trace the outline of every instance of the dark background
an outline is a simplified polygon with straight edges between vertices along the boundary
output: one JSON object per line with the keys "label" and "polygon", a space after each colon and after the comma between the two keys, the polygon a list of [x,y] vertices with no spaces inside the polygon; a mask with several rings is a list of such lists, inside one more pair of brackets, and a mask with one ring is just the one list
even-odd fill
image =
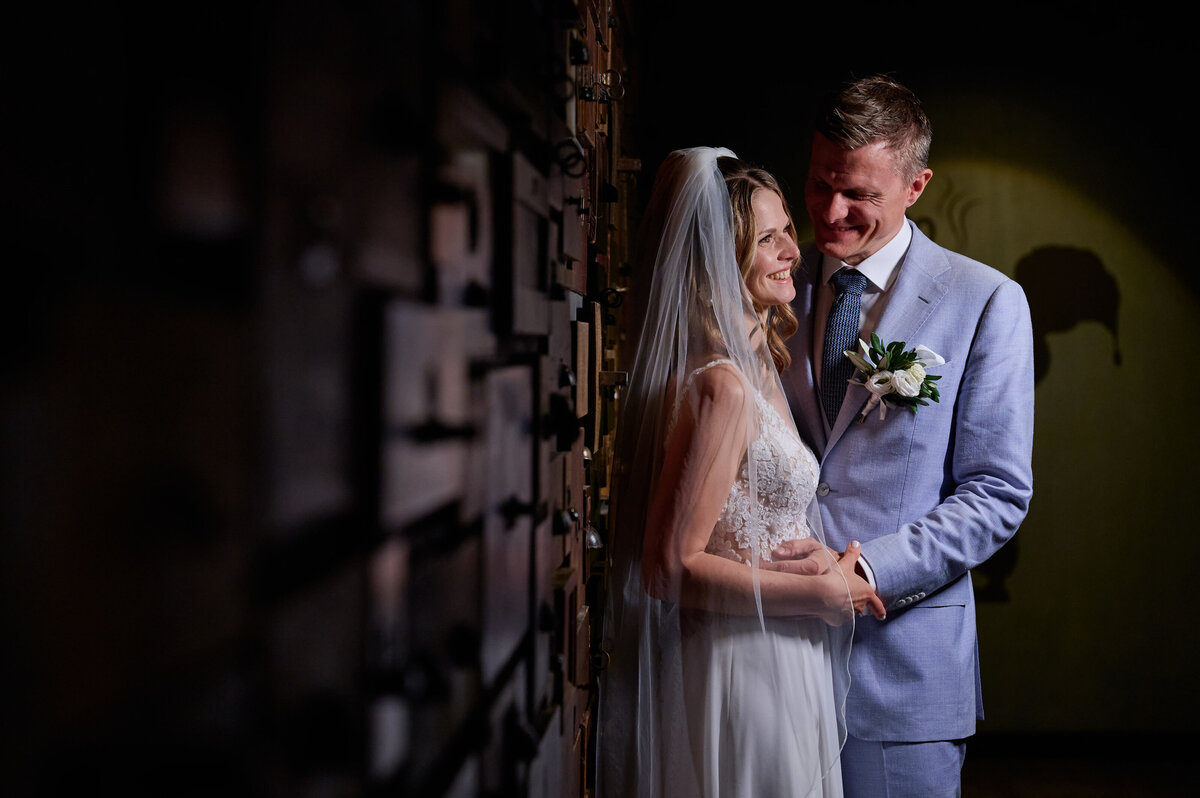
{"label": "dark background", "polygon": [[[801,206],[809,130],[815,104],[823,94],[850,77],[886,72],[907,85],[924,101],[934,126],[933,160],[966,155],[1015,163],[1058,177],[1105,204],[1139,231],[1160,256],[1179,264],[1189,237],[1185,221],[1196,204],[1185,189],[1196,170],[1186,155],[1194,63],[1178,19],[1160,7],[1123,5],[1104,12],[1069,3],[993,4],[930,3],[909,8],[876,2],[853,5],[749,2],[713,14],[699,13],[689,3],[668,2],[645,4],[638,37],[643,70],[639,86],[639,143],[647,162],[657,162],[665,152],[683,146],[727,146],[746,159],[763,162],[789,183],[793,204]],[[1189,281],[1194,269],[1180,270]]]}

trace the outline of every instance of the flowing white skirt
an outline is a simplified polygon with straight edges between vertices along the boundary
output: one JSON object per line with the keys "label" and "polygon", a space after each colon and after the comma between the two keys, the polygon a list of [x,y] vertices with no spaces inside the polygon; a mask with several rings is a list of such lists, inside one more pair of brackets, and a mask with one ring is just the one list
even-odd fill
{"label": "flowing white skirt", "polygon": [[757,796],[841,798],[842,790],[839,756],[842,740],[835,703],[827,625],[815,618],[766,618],[765,633],[758,617],[735,617],[685,611],[681,614],[683,691],[687,710],[687,732],[702,797],[713,798]]}

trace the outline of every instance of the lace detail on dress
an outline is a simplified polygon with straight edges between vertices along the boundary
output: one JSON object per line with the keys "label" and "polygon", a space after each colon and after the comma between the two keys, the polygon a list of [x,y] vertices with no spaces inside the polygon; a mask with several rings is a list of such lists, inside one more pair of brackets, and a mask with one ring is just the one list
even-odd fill
{"label": "lace detail on dress", "polygon": [[[759,422],[760,436],[750,444],[748,454],[755,464],[758,499],[755,507],[751,507],[748,459],[743,457],[740,470],[706,547],[707,552],[747,564],[755,552],[761,560],[770,561],[772,551],[786,540],[810,537],[806,518],[808,506],[814,497],[819,473],[819,464],[810,449],[800,440],[790,419],[784,419],[772,404],[752,386]],[[734,364],[731,360],[721,358],[712,361],[691,372],[679,396],[683,396],[698,375],[719,364]],[[669,430],[677,422],[678,400],[669,421]]]}
{"label": "lace detail on dress", "polygon": [[744,458],[739,472],[706,548],[708,552],[741,562],[748,562],[755,553],[761,560],[770,561],[772,551],[785,540],[810,537],[806,515],[818,481],[819,464],[809,448],[800,440],[792,424],[788,423],[761,393],[753,389],[760,425],[760,437],[750,444],[748,455],[755,464],[757,484],[757,507],[751,507],[748,459]]}

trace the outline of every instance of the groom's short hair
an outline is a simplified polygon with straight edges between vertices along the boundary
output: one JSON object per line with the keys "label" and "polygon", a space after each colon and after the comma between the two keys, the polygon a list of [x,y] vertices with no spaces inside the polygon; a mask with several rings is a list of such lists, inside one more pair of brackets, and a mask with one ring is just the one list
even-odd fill
{"label": "groom's short hair", "polygon": [[876,75],[853,80],[828,97],[818,113],[815,129],[828,139],[851,151],[882,140],[895,155],[897,168],[907,181],[927,166],[932,133],[931,125],[920,101],[911,90],[886,75]]}

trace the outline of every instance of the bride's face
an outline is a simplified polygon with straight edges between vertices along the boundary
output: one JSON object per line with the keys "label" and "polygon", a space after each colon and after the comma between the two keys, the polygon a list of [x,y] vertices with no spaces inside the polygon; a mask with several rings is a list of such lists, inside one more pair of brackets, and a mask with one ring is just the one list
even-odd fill
{"label": "bride's face", "polygon": [[789,303],[795,297],[795,287],[791,276],[799,257],[799,251],[793,239],[793,231],[779,195],[770,190],[758,189],[751,198],[755,224],[755,260],[745,279],[748,291],[757,304],[764,307]]}

